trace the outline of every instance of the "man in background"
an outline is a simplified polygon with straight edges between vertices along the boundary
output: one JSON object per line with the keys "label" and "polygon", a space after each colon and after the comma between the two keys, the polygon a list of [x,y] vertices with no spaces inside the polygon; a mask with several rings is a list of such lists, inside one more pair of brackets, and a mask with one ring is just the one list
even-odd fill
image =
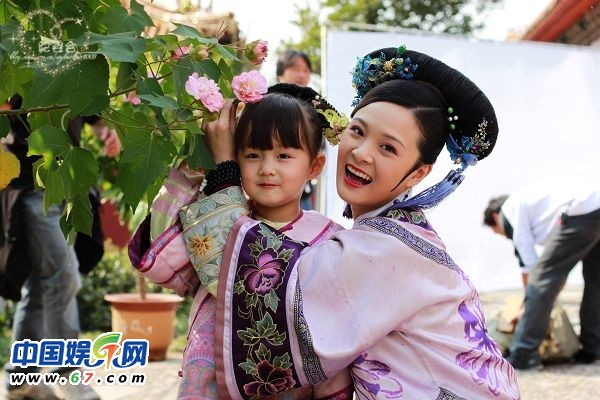
{"label": "man in background", "polygon": [[[574,356],[575,362],[590,363],[600,359],[600,182],[570,177],[562,180],[557,179],[530,184],[525,190],[491,199],[484,213],[484,223],[492,228],[494,232],[512,240],[523,272],[523,281],[526,286],[523,315],[519,320],[507,360],[517,369],[542,368],[538,349],[547,332],[553,305],[570,272],[579,261],[583,263],[584,291],[580,309],[581,332],[579,337],[581,348]],[[539,256],[536,250],[535,245],[543,245],[543,250]]]}

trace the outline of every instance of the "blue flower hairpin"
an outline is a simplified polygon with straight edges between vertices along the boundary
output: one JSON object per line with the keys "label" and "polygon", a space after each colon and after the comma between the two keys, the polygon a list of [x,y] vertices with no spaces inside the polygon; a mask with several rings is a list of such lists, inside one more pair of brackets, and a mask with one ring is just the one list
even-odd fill
{"label": "blue flower hairpin", "polygon": [[400,46],[397,50],[397,56],[387,60],[383,51],[378,58],[374,58],[367,56],[363,58],[358,58],[355,68],[351,71],[353,87],[356,89],[356,95],[352,103],[352,107],[356,106],[368,91],[379,84],[394,79],[405,79],[409,80],[414,78],[413,74],[419,65],[411,63],[411,59],[401,57],[406,51],[405,46]]}
{"label": "blue flower hairpin", "polygon": [[479,154],[490,146],[489,141],[485,140],[487,135],[486,129],[488,124],[487,120],[484,118],[482,122],[478,126],[478,132],[472,137],[461,135],[458,144],[450,133],[446,145],[447,148],[450,153],[451,160],[456,164],[461,164],[461,168],[464,170],[469,166],[473,166],[477,164]]}

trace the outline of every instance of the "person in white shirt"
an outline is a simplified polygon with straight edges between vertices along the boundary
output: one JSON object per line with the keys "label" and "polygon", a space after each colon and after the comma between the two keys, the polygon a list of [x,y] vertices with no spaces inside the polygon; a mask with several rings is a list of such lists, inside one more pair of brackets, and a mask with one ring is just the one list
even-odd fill
{"label": "person in white shirt", "polygon": [[[585,287],[580,309],[581,332],[580,337],[581,348],[574,356],[575,362],[590,363],[600,359],[600,182],[577,178],[562,180],[542,181],[528,185],[525,190],[491,199],[484,213],[484,223],[492,228],[495,232],[512,240],[523,272],[523,281],[526,286],[524,310],[516,329],[508,360],[517,369],[542,368],[538,349],[546,333],[553,304],[571,271],[578,262],[582,261]],[[536,252],[536,245],[544,246],[541,253]]]}

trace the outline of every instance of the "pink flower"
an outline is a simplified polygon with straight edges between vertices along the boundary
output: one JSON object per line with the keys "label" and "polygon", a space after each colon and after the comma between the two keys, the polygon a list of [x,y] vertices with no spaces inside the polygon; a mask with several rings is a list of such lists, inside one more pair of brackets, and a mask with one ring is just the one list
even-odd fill
{"label": "pink flower", "polygon": [[204,106],[211,112],[219,111],[224,106],[224,99],[216,83],[212,80],[205,77],[200,77],[195,71],[188,79],[185,84],[185,88],[186,92],[196,99],[201,101]]}
{"label": "pink flower", "polygon": [[251,63],[255,65],[260,65],[265,59],[269,50],[267,46],[270,43],[265,40],[255,40],[255,41],[247,44],[244,50],[244,54]]}
{"label": "pink flower", "polygon": [[267,83],[265,78],[256,70],[253,70],[248,72],[244,72],[239,75],[234,77],[231,84],[234,93],[241,102],[252,103],[259,101],[267,91]]}
{"label": "pink flower", "polygon": [[137,95],[136,91],[131,91],[122,97],[124,102],[129,102],[137,106],[137,105],[141,104],[141,100]]}
{"label": "pink flower", "polygon": [[193,45],[188,45],[190,46],[185,46],[179,47],[171,52],[171,59],[172,61],[176,61],[187,55],[191,52]]}

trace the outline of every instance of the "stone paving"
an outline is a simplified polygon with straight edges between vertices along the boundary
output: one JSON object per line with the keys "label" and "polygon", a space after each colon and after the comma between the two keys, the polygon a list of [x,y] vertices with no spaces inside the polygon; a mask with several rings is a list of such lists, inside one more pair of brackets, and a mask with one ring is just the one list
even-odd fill
{"label": "stone paving", "polygon": [[[563,364],[547,366],[541,371],[526,371],[517,373],[523,400],[575,400],[600,399],[600,361],[592,365]],[[127,373],[145,372],[146,376],[146,383],[138,386],[112,384],[92,385],[99,394],[103,400],[127,400],[132,399],[155,400],[162,400],[175,399],[179,380],[177,373],[180,367],[181,353],[169,353],[166,361],[153,362],[144,369],[132,370]],[[576,331],[580,330],[578,312],[582,291],[580,287],[567,287],[561,294],[560,299]],[[499,310],[507,296],[519,293],[518,289],[507,291],[490,292],[481,294],[485,312],[488,318]],[[98,377],[106,378],[107,371],[97,370]],[[4,386],[0,385],[0,398],[5,398]],[[5,376],[0,374],[3,382]]]}

